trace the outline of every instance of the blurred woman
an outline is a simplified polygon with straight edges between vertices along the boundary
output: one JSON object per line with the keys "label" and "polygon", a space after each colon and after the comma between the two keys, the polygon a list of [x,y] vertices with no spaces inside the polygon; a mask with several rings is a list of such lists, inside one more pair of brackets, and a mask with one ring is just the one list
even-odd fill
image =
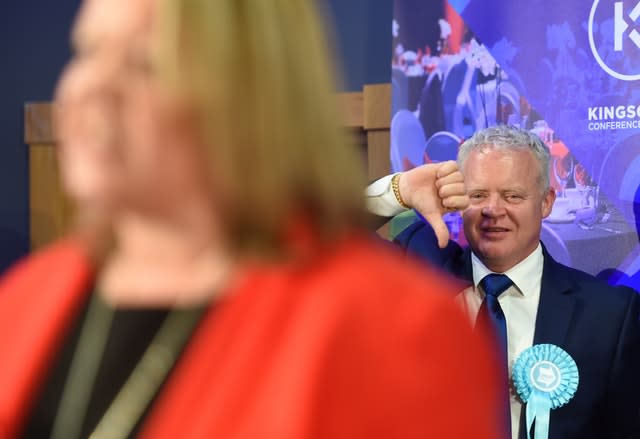
{"label": "blurred woman", "polygon": [[[74,55],[58,86],[57,105],[60,162],[64,186],[77,205],[77,225],[67,238],[19,263],[0,285],[0,437],[78,438],[354,438],[497,437],[491,413],[497,404],[485,339],[474,333],[446,294],[458,289],[434,273],[424,272],[365,235],[361,202],[362,180],[358,153],[345,142],[333,104],[333,86],[326,40],[310,0],[85,0],[73,31]],[[465,198],[455,185],[449,196]]]}

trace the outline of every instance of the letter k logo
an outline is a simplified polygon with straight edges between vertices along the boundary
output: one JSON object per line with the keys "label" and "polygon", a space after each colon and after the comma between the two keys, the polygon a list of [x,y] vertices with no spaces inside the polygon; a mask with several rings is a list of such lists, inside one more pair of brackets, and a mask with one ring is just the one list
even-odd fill
{"label": "letter k logo", "polygon": [[[625,20],[623,16],[623,2],[616,2],[614,5],[614,51],[623,51],[623,36],[625,31],[629,28],[629,24]],[[640,15],[640,3],[639,1],[629,14],[629,18],[635,23]],[[640,33],[634,29],[629,33],[629,37],[639,49],[640,47]]]}
{"label": "letter k logo", "polygon": [[[640,79],[640,0],[593,0],[589,15],[588,30],[589,46],[595,60],[606,73],[617,79],[625,81],[636,81]],[[636,5],[632,8],[624,7],[625,3],[629,6],[632,2]]]}

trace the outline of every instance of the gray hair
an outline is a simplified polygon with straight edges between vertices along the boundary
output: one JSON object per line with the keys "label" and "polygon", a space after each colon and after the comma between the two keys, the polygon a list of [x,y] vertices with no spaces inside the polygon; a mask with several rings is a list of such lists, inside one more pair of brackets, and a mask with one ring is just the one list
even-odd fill
{"label": "gray hair", "polygon": [[530,151],[538,163],[540,169],[538,180],[541,188],[545,193],[549,188],[549,173],[550,153],[549,149],[546,145],[535,133],[512,126],[506,125],[496,125],[476,132],[460,146],[457,159],[458,166],[462,170],[465,162],[471,152],[489,146],[497,150],[510,151]]}

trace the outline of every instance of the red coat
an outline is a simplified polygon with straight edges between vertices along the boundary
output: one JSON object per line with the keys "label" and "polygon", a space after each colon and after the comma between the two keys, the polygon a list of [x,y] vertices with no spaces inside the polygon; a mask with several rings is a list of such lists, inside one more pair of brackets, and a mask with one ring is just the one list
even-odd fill
{"label": "red coat", "polygon": [[[357,238],[319,256],[314,263],[296,267],[283,264],[257,267],[206,316],[191,339],[144,424],[141,436],[145,438],[186,438],[281,439],[308,438],[348,439],[405,438],[497,438],[496,391],[486,340],[471,332],[467,319],[446,294],[452,287],[437,274],[425,272],[381,245]],[[63,340],[67,322],[71,321],[94,277],[94,269],[79,243],[68,239],[32,256],[9,272],[0,284],[0,439],[17,438],[51,359]]]}

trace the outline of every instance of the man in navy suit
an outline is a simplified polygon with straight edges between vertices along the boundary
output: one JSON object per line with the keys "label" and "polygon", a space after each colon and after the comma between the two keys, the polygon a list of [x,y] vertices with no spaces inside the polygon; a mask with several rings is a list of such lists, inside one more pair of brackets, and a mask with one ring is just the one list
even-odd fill
{"label": "man in navy suit", "polygon": [[[549,150],[536,135],[514,127],[496,126],[477,132],[461,146],[457,162],[424,165],[396,176],[388,176],[373,183],[367,190],[369,209],[378,215],[389,216],[411,207],[419,211],[424,219],[409,226],[394,239],[410,253],[428,260],[471,284],[456,297],[475,322],[485,296],[481,281],[489,273],[506,274],[514,283],[497,298],[506,320],[508,369],[510,374],[515,360],[522,351],[535,344],[550,343],[558,346],[571,355],[579,368],[580,382],[574,397],[567,405],[551,411],[549,439],[640,438],[640,297],[633,289],[610,286],[592,276],[554,261],[540,242],[541,221],[550,214],[557,194],[549,183]],[[465,235],[470,245],[465,250],[450,240],[441,214],[462,207]],[[511,438],[525,438],[523,402],[510,389]]]}

